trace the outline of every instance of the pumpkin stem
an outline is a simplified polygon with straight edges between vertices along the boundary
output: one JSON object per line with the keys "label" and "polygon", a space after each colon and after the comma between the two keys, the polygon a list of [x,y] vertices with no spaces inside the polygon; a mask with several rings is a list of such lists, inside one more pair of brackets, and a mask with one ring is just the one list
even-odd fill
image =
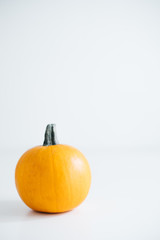
{"label": "pumpkin stem", "polygon": [[48,124],[46,128],[44,141],[43,146],[55,145],[59,143],[58,142],[56,132],[56,125],[54,124]]}

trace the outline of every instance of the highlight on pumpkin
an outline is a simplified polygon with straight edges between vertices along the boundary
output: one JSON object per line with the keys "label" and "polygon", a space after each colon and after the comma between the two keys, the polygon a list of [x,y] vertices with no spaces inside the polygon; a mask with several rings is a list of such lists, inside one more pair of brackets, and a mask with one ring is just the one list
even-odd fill
{"label": "highlight on pumpkin", "polygon": [[37,146],[27,151],[22,155],[17,164],[15,172],[15,181],[16,187],[20,197],[27,206],[34,210],[42,212],[55,213],[68,211],[73,209],[83,202],[87,195],[89,191],[91,183],[91,172],[89,164],[84,155],[80,151],[73,147],[68,145],[60,144],[57,139],[56,128],[56,124],[48,124],[46,128],[44,142],[42,146]]}

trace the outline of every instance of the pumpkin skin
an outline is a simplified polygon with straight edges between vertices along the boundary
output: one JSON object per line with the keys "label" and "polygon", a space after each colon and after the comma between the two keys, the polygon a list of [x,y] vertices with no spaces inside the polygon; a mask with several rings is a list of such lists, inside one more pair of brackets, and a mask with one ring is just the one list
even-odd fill
{"label": "pumpkin skin", "polygon": [[88,193],[91,183],[91,173],[89,165],[85,157],[80,151],[73,147],[67,145],[57,144],[56,145],[42,146],[38,146],[31,149],[24,153],[18,162],[16,167],[15,174],[15,181],[17,190],[21,198],[27,206],[36,211],[54,213],[63,212],[71,210],[79,205],[86,197]]}

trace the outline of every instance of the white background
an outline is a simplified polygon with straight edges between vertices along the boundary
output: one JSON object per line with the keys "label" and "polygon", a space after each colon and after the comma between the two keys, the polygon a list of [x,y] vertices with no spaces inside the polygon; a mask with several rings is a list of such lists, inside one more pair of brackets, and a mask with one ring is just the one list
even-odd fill
{"label": "white background", "polygon": [[[0,174],[1,178],[0,187],[0,239],[37,239],[68,239],[142,239],[155,240],[160,239],[160,232],[159,228],[160,220],[160,178],[159,174],[160,164],[160,93],[160,1],[88,1],[8,1],[0,0],[0,157],[1,161]],[[29,148],[43,143],[44,131],[47,123],[56,123],[59,141],[79,148],[88,158],[92,171],[92,186],[89,196],[83,204],[73,211],[66,214],[56,215],[38,214],[28,209],[19,199],[14,184],[14,170],[19,157]]]}

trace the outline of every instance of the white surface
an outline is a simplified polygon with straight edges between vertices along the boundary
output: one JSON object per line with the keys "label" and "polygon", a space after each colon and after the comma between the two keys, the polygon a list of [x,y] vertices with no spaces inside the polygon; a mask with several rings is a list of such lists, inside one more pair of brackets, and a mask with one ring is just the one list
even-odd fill
{"label": "white surface", "polygon": [[[30,147],[42,143],[38,142],[43,138],[45,125],[49,123],[56,123],[59,138],[62,142],[74,145],[90,147],[99,145],[104,147],[118,145],[158,145],[160,133],[160,96],[159,92],[160,86],[160,9],[160,1],[151,0],[147,1],[140,0],[136,1],[118,0],[111,1],[105,0],[84,0],[80,1],[70,0],[51,1],[47,0],[18,1],[0,0],[0,64],[1,68],[0,75],[0,111],[1,115],[0,122],[0,147],[8,147],[8,138],[12,147],[26,146]],[[98,124],[99,131],[92,131]],[[95,134],[98,139],[98,144],[95,140]]]}
{"label": "white surface", "polygon": [[0,200],[0,239],[4,240],[15,239],[33,240],[38,239],[58,239],[63,240],[70,239],[87,239],[132,240],[159,240],[160,238],[160,183],[160,176],[159,172],[160,166],[160,151],[157,149],[131,149],[111,148],[104,150],[83,150],[90,163],[92,171],[92,185],[91,190],[85,202],[76,209],[70,212],[62,214],[48,214],[36,213],[23,204],[19,198],[14,185],[14,171],[17,160],[21,154],[21,150],[6,154],[1,154],[1,163],[0,174],[1,178],[0,187],[1,191]]}

